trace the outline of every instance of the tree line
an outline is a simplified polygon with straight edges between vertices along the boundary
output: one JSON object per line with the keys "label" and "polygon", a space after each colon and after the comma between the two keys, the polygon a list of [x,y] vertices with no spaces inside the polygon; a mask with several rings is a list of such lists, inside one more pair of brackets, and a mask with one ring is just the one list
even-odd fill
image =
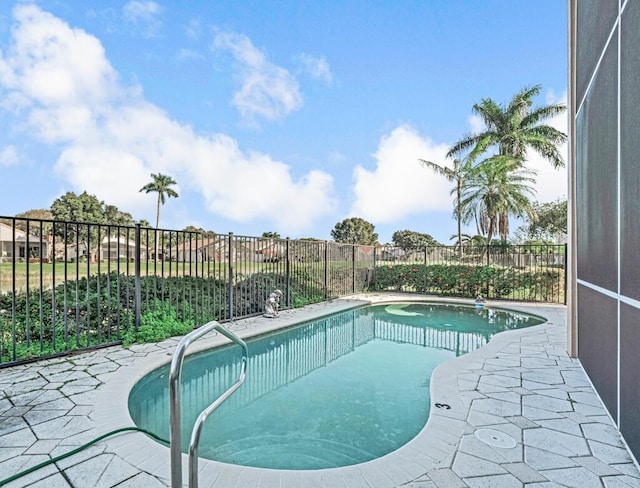
{"label": "tree line", "polygon": [[[106,204],[95,196],[85,191],[79,195],[74,192],[68,192],[55,200],[49,209],[33,209],[16,214],[15,217],[21,219],[58,220],[64,221],[103,224],[115,226],[132,226],[139,223],[142,227],[151,227],[150,223],[144,219],[136,221],[130,213],[120,210],[114,205]],[[177,192],[171,187],[177,183],[172,177],[160,173],[151,175],[152,181],[139,190],[148,193],[153,192],[157,193],[156,228],[159,228],[160,216],[160,208],[165,202],[167,197],[178,198]],[[185,230],[197,230],[194,226]],[[33,232],[39,232],[35,228]]]}

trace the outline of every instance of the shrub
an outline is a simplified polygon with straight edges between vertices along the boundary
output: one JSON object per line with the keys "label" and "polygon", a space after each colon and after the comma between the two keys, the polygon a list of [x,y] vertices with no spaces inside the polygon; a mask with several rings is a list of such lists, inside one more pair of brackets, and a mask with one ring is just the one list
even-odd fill
{"label": "shrub", "polygon": [[[215,320],[229,319],[229,289],[226,281],[210,277],[176,276],[142,276],[140,280],[141,302],[141,323],[138,331],[133,330],[135,318],[135,277],[113,271],[69,281],[48,290],[0,294],[0,338],[0,363],[12,361],[15,343],[15,360],[28,359],[123,340],[127,343],[157,341],[173,336],[186,334],[196,326]],[[282,273],[255,273],[238,280],[233,287],[235,317],[263,312],[266,297],[276,289],[286,290],[286,280]],[[299,307],[324,300],[323,283],[312,273],[300,267],[290,275],[288,286],[291,307]]]}
{"label": "shrub", "polygon": [[562,270],[554,269],[543,269],[531,271],[506,267],[486,266],[471,266],[459,264],[436,264],[427,266],[415,264],[397,264],[377,267],[369,289],[373,291],[393,290],[398,291],[410,291],[445,296],[455,296],[471,298],[482,295],[488,298],[509,298],[548,301],[559,301],[560,293],[563,289],[563,279]]}
{"label": "shrub", "polygon": [[176,308],[168,303],[155,300],[154,309],[146,312],[140,316],[140,325],[137,331],[132,327],[127,330],[123,337],[123,345],[127,347],[134,343],[138,343],[159,342],[170,337],[185,335],[193,330],[195,325],[194,321],[191,319],[178,320]]}

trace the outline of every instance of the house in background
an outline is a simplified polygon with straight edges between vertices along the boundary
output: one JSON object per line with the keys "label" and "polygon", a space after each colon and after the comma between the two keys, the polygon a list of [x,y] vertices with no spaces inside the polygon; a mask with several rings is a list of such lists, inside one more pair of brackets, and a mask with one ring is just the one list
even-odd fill
{"label": "house in background", "polygon": [[[166,251],[167,256],[171,261],[184,262],[225,262],[229,260],[229,244],[227,236],[215,236],[217,237],[195,239],[173,246]],[[232,258],[235,259],[235,249],[231,249]]]}
{"label": "house in background", "polygon": [[[102,239],[99,249],[95,248],[91,249],[92,257],[92,261],[98,259],[102,261],[128,260],[133,261],[136,256],[136,243],[132,240],[128,240],[124,237],[112,236],[107,236]],[[74,244],[66,244],[62,243],[56,243],[56,259],[71,261],[75,261],[79,259],[86,259],[88,254],[86,243],[82,242],[78,242]],[[147,245],[141,245],[140,256],[142,260],[146,259],[149,249]]]}
{"label": "house in background", "polygon": [[32,234],[27,235],[25,232],[16,228],[14,234],[14,227],[0,223],[0,261],[11,261],[14,257],[14,248],[15,250],[15,259],[35,258],[48,259],[49,255],[49,243],[39,237]]}
{"label": "house in background", "polygon": [[286,243],[280,240],[275,240],[272,239],[268,240],[257,240],[255,253],[257,256],[257,262],[269,262],[276,263],[283,259],[285,259],[287,254]]}
{"label": "house in background", "polygon": [[[133,260],[136,255],[136,242],[132,240],[128,240],[124,237],[111,236],[103,238],[100,248],[99,260]],[[141,244],[140,255],[140,259],[146,259],[148,250],[147,246]]]}

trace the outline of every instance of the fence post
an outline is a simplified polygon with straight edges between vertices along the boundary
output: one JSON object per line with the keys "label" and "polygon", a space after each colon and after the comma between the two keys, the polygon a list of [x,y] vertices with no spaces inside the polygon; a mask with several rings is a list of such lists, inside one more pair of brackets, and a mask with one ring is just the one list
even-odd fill
{"label": "fence post", "polygon": [[424,293],[426,294],[428,291],[427,269],[428,251],[427,246],[425,246],[424,251]]}
{"label": "fence post", "polygon": [[568,256],[567,252],[568,248],[567,243],[565,243],[564,246],[564,299],[564,304],[567,305],[567,270]]}
{"label": "fence post", "polygon": [[377,251],[378,247],[374,245],[373,256],[373,267],[371,275],[369,279],[368,287],[370,288],[373,283],[374,285],[376,278],[377,254]]}
{"label": "fence post", "polygon": [[[16,326],[16,317],[17,307],[16,303],[17,289],[17,281],[16,264],[18,261],[16,257],[17,246],[16,243],[16,220],[14,216],[12,219],[12,268],[12,286],[11,290],[12,304],[12,330],[11,334],[12,342],[12,350],[11,357],[14,362],[17,358]],[[26,291],[28,292],[28,287],[26,287]]]}
{"label": "fence post", "polygon": [[135,285],[134,294],[134,323],[135,331],[138,331],[140,323],[141,311],[141,233],[141,226],[138,222],[135,226],[135,245],[134,268],[134,281]]}
{"label": "fence post", "polygon": [[352,294],[356,294],[356,254],[357,256],[356,249],[357,245],[355,243],[352,247]]}
{"label": "fence post", "polygon": [[324,299],[326,300],[328,297],[328,249],[329,243],[328,241],[324,241],[325,245],[324,254]]}
{"label": "fence post", "polygon": [[[486,266],[489,267],[490,265],[490,243],[488,242],[486,246],[486,255],[487,257],[486,262]],[[489,297],[490,291],[490,283],[488,278],[487,280],[486,287],[486,291],[485,298],[491,298]]]}
{"label": "fence post", "polygon": [[[56,325],[56,311],[57,305],[55,295],[56,286],[55,261],[55,253],[51,254],[49,251],[46,257],[51,256],[50,262],[52,263],[52,277],[51,281],[52,299],[51,307],[52,327],[52,332],[54,347],[55,349]],[[42,249],[44,236],[43,229],[43,221],[40,221],[40,250],[41,266],[42,264]],[[52,223],[51,232],[51,248],[55,250],[55,225]],[[66,344],[66,330],[65,335],[64,340]],[[65,267],[66,269],[66,262]]]}
{"label": "fence post", "polygon": [[285,303],[286,307],[289,308],[290,306],[290,241],[289,237],[286,238],[285,253]]}
{"label": "fence post", "polygon": [[233,284],[233,259],[232,254],[233,240],[233,232],[230,232],[228,238],[228,297],[229,319],[233,321],[234,315],[234,307]]}

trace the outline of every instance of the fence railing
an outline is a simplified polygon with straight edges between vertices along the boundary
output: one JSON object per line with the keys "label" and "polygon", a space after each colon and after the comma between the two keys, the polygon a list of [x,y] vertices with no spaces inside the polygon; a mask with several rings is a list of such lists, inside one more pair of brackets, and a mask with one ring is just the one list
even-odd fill
{"label": "fence railing", "polygon": [[196,326],[215,320],[221,322],[262,313],[269,294],[279,288],[283,293],[280,307],[289,308],[365,291],[373,264],[373,247],[367,253],[357,246],[324,241],[278,239],[100,224],[0,217],[0,365],[119,342],[130,331],[144,330],[145,326],[168,318]]}
{"label": "fence railing", "polygon": [[419,292],[433,295],[475,298],[479,296],[490,299],[517,300],[559,303],[566,303],[566,244],[506,245],[468,246],[462,248],[438,246],[409,250],[399,248],[383,247],[376,253],[374,272],[370,285],[371,290],[390,290]]}
{"label": "fence railing", "polygon": [[564,302],[565,246],[474,248],[457,249],[445,246],[411,250],[382,246],[363,246],[316,240],[293,240],[89,223],[0,217],[0,366],[85,349],[118,343],[133,332],[146,334],[151,340],[157,323],[180,323],[192,328],[214,320],[221,322],[262,313],[269,294],[279,288],[283,293],[281,307],[291,308],[370,290],[399,290],[442,295],[513,299]]}

